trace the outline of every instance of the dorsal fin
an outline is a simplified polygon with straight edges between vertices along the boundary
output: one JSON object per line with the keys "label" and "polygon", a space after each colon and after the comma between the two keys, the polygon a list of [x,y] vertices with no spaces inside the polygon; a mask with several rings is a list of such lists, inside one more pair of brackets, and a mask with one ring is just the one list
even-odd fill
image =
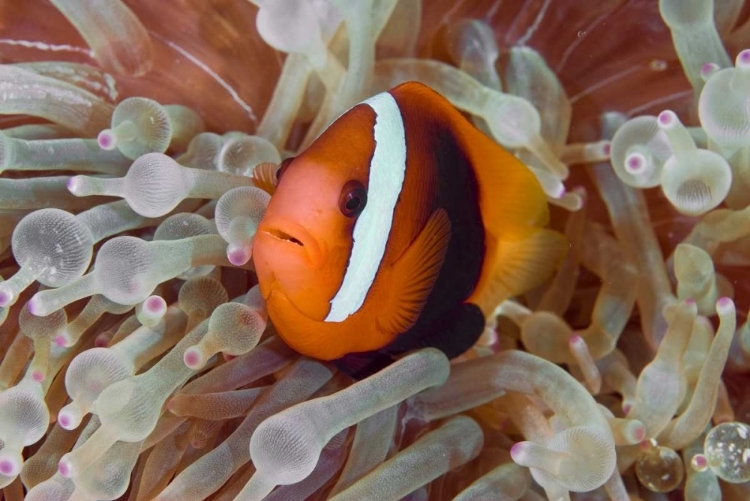
{"label": "dorsal fin", "polygon": [[499,302],[541,285],[553,274],[563,260],[568,248],[567,240],[562,233],[542,228],[547,225],[549,218],[547,198],[533,173],[518,159],[475,129],[463,132],[464,140],[471,142],[466,149],[474,165],[480,190],[480,205],[487,238],[485,242],[486,253],[484,266],[477,286],[469,301],[478,305],[486,315],[490,315]]}
{"label": "dorsal fin", "polygon": [[509,225],[522,225],[543,226],[547,224],[549,216],[546,196],[534,174],[517,158],[473,126],[461,113],[439,94],[425,85],[415,82],[408,82],[397,87],[390,92],[398,99],[401,94],[403,103],[399,101],[400,106],[417,107],[431,111],[450,124],[452,130],[459,144],[472,163],[478,181],[480,192],[480,202],[485,226],[489,233],[496,236],[502,235],[504,228]]}
{"label": "dorsal fin", "polygon": [[482,220],[486,236],[485,243],[486,255],[478,285],[469,300],[478,305],[487,316],[494,308],[493,301],[521,293],[544,282],[559,264],[567,249],[565,237],[561,233],[541,229],[548,223],[549,215],[546,195],[533,173],[517,158],[478,130],[444,98],[428,87],[416,82],[407,82],[390,91],[408,107],[427,110],[449,125],[460,146],[471,162],[477,179]]}

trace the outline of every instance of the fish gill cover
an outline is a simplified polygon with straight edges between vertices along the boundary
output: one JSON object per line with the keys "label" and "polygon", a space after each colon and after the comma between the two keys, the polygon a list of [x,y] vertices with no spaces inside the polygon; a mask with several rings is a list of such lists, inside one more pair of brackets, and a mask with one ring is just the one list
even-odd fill
{"label": "fish gill cover", "polygon": [[[2,500],[274,500],[631,500],[746,501],[750,496],[750,326],[744,318],[750,303],[750,49],[750,5],[741,0],[476,0],[237,0],[183,1],[5,0],[0,3],[0,271],[0,484]],[[546,284],[496,305],[477,344],[452,362],[432,347],[414,351],[366,379],[354,383],[330,364],[297,355],[279,339],[256,283],[252,258],[253,238],[274,190],[276,165],[308,146],[343,110],[409,79],[425,83],[447,98],[481,130],[524,162],[537,178],[551,207],[551,226],[567,235],[568,254]]]}

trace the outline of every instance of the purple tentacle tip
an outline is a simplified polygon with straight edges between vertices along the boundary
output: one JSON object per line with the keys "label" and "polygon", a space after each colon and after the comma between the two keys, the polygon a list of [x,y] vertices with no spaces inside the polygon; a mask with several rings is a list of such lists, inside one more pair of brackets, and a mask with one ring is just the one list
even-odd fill
{"label": "purple tentacle tip", "polygon": [[58,471],[60,475],[66,478],[71,478],[72,476],[72,472],[67,463],[63,461],[59,461],[61,462],[58,465]]}
{"label": "purple tentacle tip", "polygon": [[150,311],[154,313],[160,312],[163,308],[164,304],[162,298],[155,296],[151,296],[146,302],[146,308]]}
{"label": "purple tentacle tip", "polygon": [[[61,427],[65,429],[70,429],[72,423],[70,417],[64,414],[63,414],[58,417],[58,421]],[[60,465],[59,464],[59,468],[62,468],[64,466]]]}
{"label": "purple tentacle tip", "polygon": [[659,123],[663,125],[668,125],[672,124],[673,120],[673,112],[669,111],[670,110],[667,110],[663,111],[659,114],[658,119]]}
{"label": "purple tentacle tip", "polygon": [[102,149],[109,150],[113,148],[113,138],[110,131],[104,130],[98,134],[97,139],[98,144]]}
{"label": "purple tentacle tip", "polygon": [[637,172],[643,169],[643,158],[639,155],[633,155],[628,158],[627,162],[628,164],[628,168],[633,172]]}
{"label": "purple tentacle tip", "polygon": [[190,350],[192,351],[186,351],[184,355],[184,361],[187,366],[191,368],[195,367],[199,364],[200,358],[197,352]]}
{"label": "purple tentacle tip", "polygon": [[14,474],[14,470],[15,470],[13,462],[9,460],[3,460],[1,461],[0,462],[0,473],[1,473],[6,476],[13,476]]}
{"label": "purple tentacle tip", "polygon": [[40,313],[40,306],[38,303],[38,299],[37,301],[35,297],[32,297],[28,302],[26,306],[28,310],[32,315],[41,316]]}
{"label": "purple tentacle tip", "polygon": [[716,302],[717,313],[721,314],[725,314],[730,312],[733,308],[734,304],[731,298],[727,297],[722,297]]}
{"label": "purple tentacle tip", "polygon": [[710,63],[706,63],[702,66],[700,71],[703,76],[706,76],[715,71],[718,69],[718,65],[714,63],[708,62]]}
{"label": "purple tentacle tip", "polygon": [[235,266],[241,266],[247,263],[250,257],[248,252],[241,248],[237,248],[229,251],[227,254],[228,261]]}
{"label": "purple tentacle tip", "polygon": [[69,192],[73,194],[77,193],[76,192],[80,187],[80,183],[77,177],[78,176],[73,176],[67,181],[66,186]]}

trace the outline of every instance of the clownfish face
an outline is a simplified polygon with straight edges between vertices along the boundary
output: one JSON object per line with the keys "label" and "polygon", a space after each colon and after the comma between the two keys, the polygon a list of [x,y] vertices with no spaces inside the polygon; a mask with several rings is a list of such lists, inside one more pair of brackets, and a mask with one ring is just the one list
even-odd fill
{"label": "clownfish face", "polygon": [[325,136],[338,129],[340,120],[300,156],[284,161],[278,171],[279,183],[258,229],[253,246],[253,258],[263,296],[271,303],[275,295],[284,295],[304,315],[312,320],[324,321],[331,308],[331,301],[341,286],[351,252],[353,229],[359,215],[367,205],[368,162],[373,147],[367,140],[354,144],[339,136],[334,143]]}
{"label": "clownfish face", "polygon": [[303,159],[296,159],[281,167],[279,185],[270,202],[254,242],[254,262],[263,294],[269,301],[272,294],[284,294],[300,312],[312,319],[322,321],[330,311],[330,299],[335,296],[345,272],[352,244],[351,237],[354,222],[367,203],[367,193],[363,180]]}

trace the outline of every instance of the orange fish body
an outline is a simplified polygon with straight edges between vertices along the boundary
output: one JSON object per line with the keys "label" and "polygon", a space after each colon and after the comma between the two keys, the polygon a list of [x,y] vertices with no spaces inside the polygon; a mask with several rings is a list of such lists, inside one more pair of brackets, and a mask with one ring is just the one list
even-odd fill
{"label": "orange fish body", "polygon": [[472,346],[484,328],[486,318],[500,301],[543,283],[558,265],[566,246],[562,234],[544,228],[548,219],[547,200],[536,178],[520,161],[477,130],[446,99],[420,83],[409,82],[369,99],[347,111],[301,154],[281,164],[277,187],[255,237],[253,255],[261,290],[270,316],[281,338],[296,351],[319,360],[333,360],[342,370],[355,377],[363,377],[387,365],[395,355],[420,347],[435,346],[453,358]]}

